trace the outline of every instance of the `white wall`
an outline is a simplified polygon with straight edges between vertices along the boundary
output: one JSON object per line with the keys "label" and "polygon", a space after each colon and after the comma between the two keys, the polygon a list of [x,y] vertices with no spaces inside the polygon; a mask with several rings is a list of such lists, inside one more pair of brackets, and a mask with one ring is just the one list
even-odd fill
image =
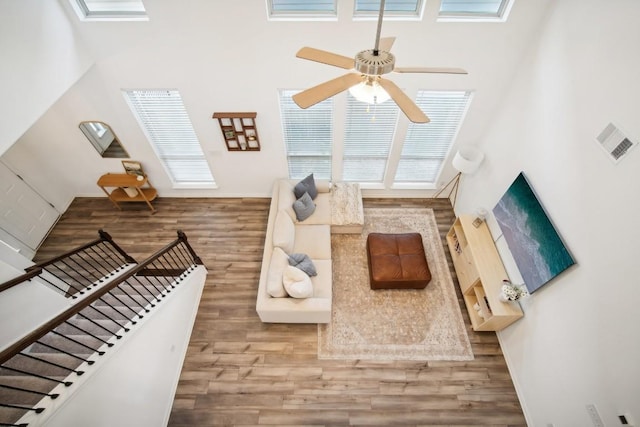
{"label": "white wall", "polygon": [[4,152],[87,70],[92,61],[86,49],[76,35],[62,7],[57,1],[45,0],[0,0],[0,90],[3,100],[0,104],[0,155]]}
{"label": "white wall", "polygon": [[[564,0],[555,2],[547,23],[541,29],[541,38],[529,53],[509,94],[480,144],[487,158],[475,176],[464,178],[457,208],[458,213],[469,212],[480,206],[491,209],[519,172],[524,171],[555,225],[577,261],[577,265],[535,293],[523,303],[526,317],[498,334],[530,426],[582,426],[592,425],[584,405],[595,403],[606,426],[620,425],[616,415],[630,413],[637,426],[640,421],[640,312],[636,305],[640,298],[638,253],[640,205],[640,149],[634,149],[619,165],[614,165],[595,142],[595,138],[610,121],[619,125],[636,141],[640,140],[640,122],[638,118],[640,59],[638,55],[640,3],[633,0]],[[503,239],[497,238],[504,256],[508,258]]]}
{"label": "white wall", "polygon": [[[145,3],[150,20],[146,22],[78,22],[65,1],[65,10],[79,36],[96,59],[96,64],[35,123],[3,157],[3,161],[28,178],[53,204],[66,206],[74,196],[99,196],[103,194],[95,184],[101,173],[122,171],[120,159],[101,159],[77,127],[81,120],[100,120],[109,124],[133,159],[140,160],[160,196],[268,197],[275,178],[288,176],[278,103],[278,89],[307,88],[342,74],[345,70],[295,58],[296,51],[306,44],[350,56],[361,50],[374,47],[376,21],[352,21],[353,1],[339,1],[338,22],[268,22],[264,0],[246,0],[242,2],[218,2],[207,0],[190,0],[187,6],[173,0],[157,0]],[[437,2],[428,2],[423,21],[385,21],[382,34],[398,36],[393,49],[400,66],[459,66],[469,70],[469,76],[392,74],[393,81],[413,95],[419,88],[474,90],[475,96],[459,140],[465,142],[474,141],[487,125],[505,90],[504,82],[512,78],[523,52],[532,39],[550,1],[540,0],[536,2],[516,2],[507,23],[436,23]],[[135,88],[177,88],[181,93],[187,110],[218,184],[218,190],[175,190],[123,98],[121,90]],[[255,111],[262,150],[258,152],[226,152],[218,122],[211,118],[213,112]],[[335,102],[345,101],[341,94]]]}

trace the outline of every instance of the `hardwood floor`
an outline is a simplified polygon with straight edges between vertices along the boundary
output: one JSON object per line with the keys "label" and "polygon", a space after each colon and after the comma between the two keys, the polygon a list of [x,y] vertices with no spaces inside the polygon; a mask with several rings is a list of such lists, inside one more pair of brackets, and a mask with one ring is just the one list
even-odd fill
{"label": "hardwood floor", "polygon": [[[458,289],[459,300],[476,360],[464,362],[359,361],[317,360],[317,325],[262,324],[254,310],[270,199],[185,199],[159,198],[154,203],[158,212],[152,216],[144,204],[126,204],[120,212],[105,198],[80,198],[75,200],[38,251],[36,260],[46,259],[96,238],[100,227],[111,234],[117,243],[137,259],[142,260],[175,238],[177,229],[183,230],[209,271],[174,402],[169,425],[174,427],[228,425],[400,425],[404,426],[463,425],[525,426],[525,420],[495,334],[473,332]],[[365,199],[364,207],[430,207],[434,209],[442,238],[455,218],[449,202],[418,199]]]}

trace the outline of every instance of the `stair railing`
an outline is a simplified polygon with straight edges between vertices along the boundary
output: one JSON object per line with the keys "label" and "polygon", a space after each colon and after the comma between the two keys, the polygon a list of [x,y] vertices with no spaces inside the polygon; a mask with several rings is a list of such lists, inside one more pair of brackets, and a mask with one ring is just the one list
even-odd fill
{"label": "stair railing", "polygon": [[[178,238],[141,263],[90,292],[67,309],[0,352],[0,396],[12,395],[11,399],[19,399],[21,395],[29,395],[39,401],[44,397],[55,399],[59,395],[50,393],[60,383],[69,388],[73,383],[73,376],[80,376],[85,372],[78,369],[84,362],[89,367],[112,346],[141,319],[186,278],[199,265],[203,264],[189,243],[183,231],[177,231]],[[0,400],[0,407],[10,411],[9,421],[0,417],[0,426],[12,426],[27,411],[42,412],[44,408],[9,402]],[[60,256],[53,260],[38,264],[20,279],[31,280],[46,268],[62,260]],[[100,231],[101,238],[83,247],[89,248],[108,234]],[[128,263],[133,260],[120,249],[122,258]],[[37,385],[28,387],[20,385],[26,380]],[[21,282],[17,278],[9,282],[13,287]],[[86,272],[77,277],[92,277]],[[78,254],[77,249],[66,254]],[[118,246],[111,241],[113,248]],[[68,260],[63,265],[71,264]],[[7,288],[4,283],[0,288]],[[16,380],[14,385],[10,380]]]}
{"label": "stair railing", "polygon": [[90,288],[106,281],[123,270],[130,264],[135,264],[136,260],[116,244],[107,232],[98,230],[99,237],[95,240],[58,256],[50,260],[38,263],[25,269],[32,276],[24,275],[0,285],[0,292],[19,284],[36,276],[42,281],[66,296],[74,299],[83,294]]}

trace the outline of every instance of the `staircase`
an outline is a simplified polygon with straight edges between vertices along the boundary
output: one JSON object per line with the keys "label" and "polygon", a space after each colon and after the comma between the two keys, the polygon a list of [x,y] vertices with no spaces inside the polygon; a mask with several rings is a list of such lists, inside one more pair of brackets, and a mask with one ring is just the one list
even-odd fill
{"label": "staircase", "polygon": [[178,231],[178,238],[143,262],[138,263],[117,245],[102,229],[97,240],[46,262],[35,265],[24,275],[0,285],[0,292],[20,286],[29,281],[35,281],[54,290],[70,302],[68,307],[14,342],[0,352],[0,426],[18,426],[37,425],[24,420],[34,419],[33,415],[45,411],[51,401],[64,398],[81,377],[91,375],[92,365],[113,348],[166,298],[202,263],[189,244],[184,233]]}

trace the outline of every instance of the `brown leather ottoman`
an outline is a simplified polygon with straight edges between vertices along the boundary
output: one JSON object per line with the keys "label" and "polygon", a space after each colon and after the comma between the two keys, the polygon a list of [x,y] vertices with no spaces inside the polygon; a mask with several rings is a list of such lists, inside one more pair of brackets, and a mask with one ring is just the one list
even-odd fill
{"label": "brown leather ottoman", "polygon": [[376,233],[370,233],[367,238],[367,254],[371,289],[424,289],[431,280],[431,274],[426,259],[421,235],[417,233],[391,234]]}

